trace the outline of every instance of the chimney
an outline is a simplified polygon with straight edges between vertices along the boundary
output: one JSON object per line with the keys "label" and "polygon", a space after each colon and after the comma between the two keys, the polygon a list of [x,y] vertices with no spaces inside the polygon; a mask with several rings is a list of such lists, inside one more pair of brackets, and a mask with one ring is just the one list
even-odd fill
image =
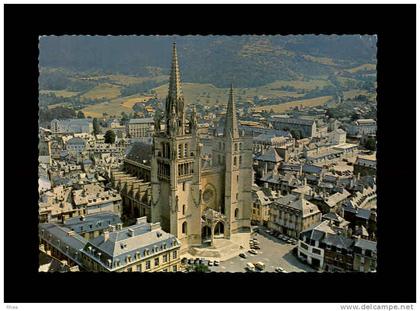
{"label": "chimney", "polygon": [[161,227],[160,222],[155,222],[157,223],[152,223],[150,226],[150,230],[152,231],[154,230],[161,229]]}
{"label": "chimney", "polygon": [[110,232],[114,232],[116,228],[115,227],[114,225],[109,225],[108,228],[109,233]]}
{"label": "chimney", "polygon": [[145,216],[143,217],[137,218],[136,223],[137,224],[142,224],[147,223],[147,216]]}
{"label": "chimney", "polygon": [[118,230],[122,230],[122,226],[123,224],[122,223],[118,223],[117,225],[116,223],[116,228],[117,232]]}
{"label": "chimney", "polygon": [[130,237],[134,237],[134,230],[132,228],[128,228],[128,234]]}

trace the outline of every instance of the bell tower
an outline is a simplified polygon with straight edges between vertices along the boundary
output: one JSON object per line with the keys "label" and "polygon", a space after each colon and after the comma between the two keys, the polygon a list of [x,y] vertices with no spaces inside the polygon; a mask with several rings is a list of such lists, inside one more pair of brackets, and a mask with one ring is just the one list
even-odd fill
{"label": "bell tower", "polygon": [[239,202],[239,181],[241,157],[240,150],[240,139],[237,121],[236,111],[232,84],[230,90],[226,114],[224,132],[225,152],[225,196],[224,200],[225,208],[225,213],[230,227],[225,229],[225,235],[228,239],[230,236],[237,227],[236,220],[240,219],[242,213],[241,212]]}
{"label": "bell tower", "polygon": [[151,165],[151,185],[152,189],[151,210],[151,222],[160,222],[162,229],[175,235],[181,242],[181,252],[185,251],[188,245],[196,243],[200,238],[200,230],[194,223],[200,224],[199,210],[196,206],[200,200],[200,157],[201,149],[198,136],[196,115],[194,106],[190,117],[187,122],[184,97],[182,92],[179,65],[176,46],[174,42],[172,52],[172,62],[169,83],[168,94],[166,98],[162,125],[158,121],[159,126],[155,126],[155,130],[153,138],[153,151]]}

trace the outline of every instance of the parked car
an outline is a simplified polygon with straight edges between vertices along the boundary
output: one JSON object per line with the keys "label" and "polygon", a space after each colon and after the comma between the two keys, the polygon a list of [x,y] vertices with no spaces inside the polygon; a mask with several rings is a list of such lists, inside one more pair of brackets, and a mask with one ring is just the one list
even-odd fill
{"label": "parked car", "polygon": [[208,261],[208,266],[213,266],[213,261],[211,260]]}
{"label": "parked car", "polygon": [[241,253],[238,255],[242,258],[247,258],[247,255],[245,253]]}
{"label": "parked car", "polygon": [[254,264],[254,265],[257,269],[262,270],[266,269],[265,268],[265,264],[262,262],[257,262],[255,263]]}
{"label": "parked car", "polygon": [[270,232],[271,231],[267,229],[267,230],[264,231],[269,234]]}
{"label": "parked car", "polygon": [[220,262],[219,264],[219,261],[215,260],[214,262],[214,266],[219,266]]}
{"label": "parked car", "polygon": [[256,255],[259,253],[254,249],[250,249],[248,252],[252,254]]}
{"label": "parked car", "polygon": [[276,267],[275,270],[275,272],[281,273],[285,273],[286,271],[281,267]]}
{"label": "parked car", "polygon": [[253,243],[254,245],[258,245],[261,244],[257,241],[254,241]]}
{"label": "parked car", "polygon": [[288,239],[287,242],[288,243],[290,244],[294,241],[292,239]]}
{"label": "parked car", "polygon": [[194,264],[194,259],[188,259],[188,264],[190,265]]}
{"label": "parked car", "polygon": [[183,264],[186,264],[188,261],[189,260],[185,257],[184,256],[181,260],[182,265]]}
{"label": "parked car", "polygon": [[288,238],[287,236],[283,236],[282,239],[284,242],[287,242]]}
{"label": "parked car", "polygon": [[252,248],[252,249],[259,250],[261,249],[259,245],[254,245]]}
{"label": "parked car", "polygon": [[297,245],[297,240],[293,239],[292,241],[292,245]]}
{"label": "parked car", "polygon": [[246,267],[245,268],[247,271],[254,272],[256,271],[255,266],[251,263],[247,263]]}

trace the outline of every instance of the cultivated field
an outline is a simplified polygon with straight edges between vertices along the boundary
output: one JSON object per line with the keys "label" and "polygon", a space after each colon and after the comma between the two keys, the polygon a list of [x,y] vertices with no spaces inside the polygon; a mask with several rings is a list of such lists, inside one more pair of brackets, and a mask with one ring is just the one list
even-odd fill
{"label": "cultivated field", "polygon": [[128,99],[121,104],[122,106],[127,108],[132,109],[135,104],[138,103],[142,103],[146,102],[150,99],[154,97],[152,96],[143,96],[139,97],[136,97]]}
{"label": "cultivated field", "polygon": [[96,86],[92,89],[80,96],[83,99],[87,98],[92,99],[99,99],[103,98],[108,99],[112,99],[116,98],[120,96],[120,87],[117,86],[109,83],[103,83]]}
{"label": "cultivated field", "polygon": [[365,64],[352,68],[345,70],[351,73],[357,73],[361,71],[371,71],[376,70],[376,65],[374,64]]}
{"label": "cultivated field", "polygon": [[332,96],[324,96],[320,97],[303,100],[299,100],[290,102],[283,103],[276,105],[271,105],[261,106],[255,109],[259,112],[264,111],[270,112],[272,110],[276,113],[282,113],[292,108],[299,107],[308,107],[321,106],[323,105],[332,99]]}
{"label": "cultivated field", "polygon": [[[317,87],[321,88],[330,85],[330,81],[322,80],[294,81],[284,81],[280,80],[263,86],[254,88],[235,88],[234,91],[236,99],[243,101],[252,101],[254,96],[273,97],[289,97],[298,98],[304,95],[296,92],[290,92],[279,89],[285,87],[293,87],[297,89],[301,89],[308,91],[315,89]],[[229,90],[228,88],[218,88],[211,84],[187,83],[182,83],[183,92],[187,102],[192,102],[211,105],[227,103]],[[168,84],[165,84],[154,89],[158,98],[162,100],[167,96]]]}
{"label": "cultivated field", "polygon": [[62,97],[66,98],[69,97],[76,96],[79,92],[64,90],[42,90],[41,89],[40,94],[54,94],[58,97]]}

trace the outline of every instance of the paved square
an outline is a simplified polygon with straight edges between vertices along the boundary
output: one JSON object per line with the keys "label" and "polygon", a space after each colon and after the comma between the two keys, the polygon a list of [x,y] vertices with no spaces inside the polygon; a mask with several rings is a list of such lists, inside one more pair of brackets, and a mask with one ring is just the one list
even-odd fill
{"label": "paved square", "polygon": [[287,272],[311,272],[315,271],[307,265],[299,261],[292,253],[292,249],[298,246],[286,243],[276,238],[269,236],[265,232],[261,233],[254,233],[253,236],[257,238],[260,248],[257,255],[253,255],[247,252],[246,251],[247,258],[242,258],[238,256],[220,263],[220,266],[216,267],[208,267],[214,272],[246,272],[245,268],[247,263],[263,262],[266,266],[264,271],[269,272],[275,272],[275,268],[280,266]]}

